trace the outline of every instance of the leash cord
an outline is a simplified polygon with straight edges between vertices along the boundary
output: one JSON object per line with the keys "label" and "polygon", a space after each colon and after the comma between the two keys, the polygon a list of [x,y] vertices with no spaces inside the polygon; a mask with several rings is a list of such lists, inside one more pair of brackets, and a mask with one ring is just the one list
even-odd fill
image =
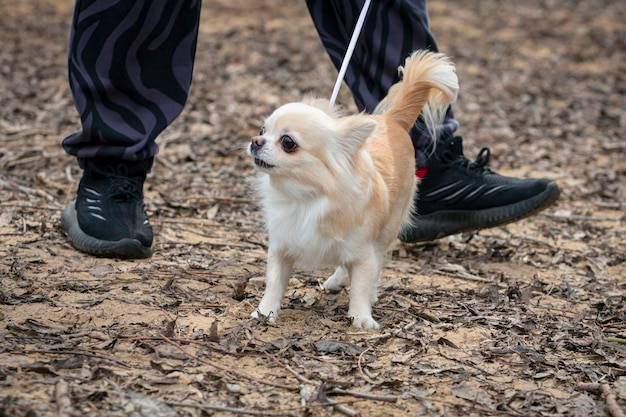
{"label": "leash cord", "polygon": [[348,66],[355,48],[356,43],[361,32],[362,27],[371,2],[371,0],[366,0],[364,5],[361,11],[355,27],[340,69],[332,94],[330,100],[330,106],[334,105],[337,97]]}

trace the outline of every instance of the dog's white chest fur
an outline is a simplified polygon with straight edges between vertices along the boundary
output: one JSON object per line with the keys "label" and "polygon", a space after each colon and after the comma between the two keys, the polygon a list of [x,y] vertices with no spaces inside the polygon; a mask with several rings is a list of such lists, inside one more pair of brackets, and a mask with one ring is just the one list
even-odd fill
{"label": "dog's white chest fur", "polygon": [[325,195],[312,196],[307,189],[301,189],[301,195],[285,194],[271,185],[269,177],[261,179],[259,186],[264,206],[265,220],[269,235],[270,244],[273,249],[283,253],[294,261],[295,266],[306,269],[315,269],[321,266],[332,266],[345,263],[358,256],[356,248],[351,242],[354,231],[344,234],[331,230],[324,230],[321,226],[325,217],[330,215],[331,203]]}

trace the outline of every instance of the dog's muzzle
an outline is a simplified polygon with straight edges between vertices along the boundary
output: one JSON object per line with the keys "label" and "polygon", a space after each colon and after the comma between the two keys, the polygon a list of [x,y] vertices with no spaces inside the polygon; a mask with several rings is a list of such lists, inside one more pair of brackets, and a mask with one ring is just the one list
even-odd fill
{"label": "dog's muzzle", "polygon": [[266,141],[262,136],[255,136],[251,138],[249,149],[249,153],[254,159],[255,166],[263,170],[271,170],[275,166],[270,164],[261,159],[259,153],[265,145]]}
{"label": "dog's muzzle", "polygon": [[269,164],[264,161],[260,159],[255,157],[254,160],[255,165],[260,168],[262,169],[269,170],[275,167],[274,166],[274,165]]}

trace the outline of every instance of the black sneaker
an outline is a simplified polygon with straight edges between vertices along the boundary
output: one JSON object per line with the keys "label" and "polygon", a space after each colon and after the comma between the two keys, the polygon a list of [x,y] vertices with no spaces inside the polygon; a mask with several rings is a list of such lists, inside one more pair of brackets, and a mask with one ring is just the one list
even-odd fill
{"label": "black sneaker", "polygon": [[502,176],[486,168],[490,155],[489,148],[483,148],[473,163],[463,155],[462,137],[445,137],[438,143],[425,175],[419,186],[415,201],[416,206],[412,215],[413,225],[402,232],[399,237],[403,242],[414,242],[427,241],[462,232],[482,229],[506,224],[534,214],[548,207],[558,199],[561,191],[555,182],[544,179],[521,179]]}
{"label": "black sneaker", "polygon": [[144,210],[143,195],[143,184],[147,173],[123,163],[101,166],[88,162],[85,167],[77,192],[77,198],[64,209],[61,218],[61,225],[76,249],[92,255],[113,258],[149,258],[152,254],[153,231]]}

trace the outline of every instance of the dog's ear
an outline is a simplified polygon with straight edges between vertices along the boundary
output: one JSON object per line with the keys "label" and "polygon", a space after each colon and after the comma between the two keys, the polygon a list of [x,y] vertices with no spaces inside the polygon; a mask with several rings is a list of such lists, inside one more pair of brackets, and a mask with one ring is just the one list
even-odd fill
{"label": "dog's ear", "polygon": [[356,115],[354,116],[350,116],[339,119],[340,123],[340,129],[339,134],[341,147],[345,151],[347,155],[352,155],[356,153],[364,143],[366,139],[370,136],[378,124],[369,117],[362,115]]}

